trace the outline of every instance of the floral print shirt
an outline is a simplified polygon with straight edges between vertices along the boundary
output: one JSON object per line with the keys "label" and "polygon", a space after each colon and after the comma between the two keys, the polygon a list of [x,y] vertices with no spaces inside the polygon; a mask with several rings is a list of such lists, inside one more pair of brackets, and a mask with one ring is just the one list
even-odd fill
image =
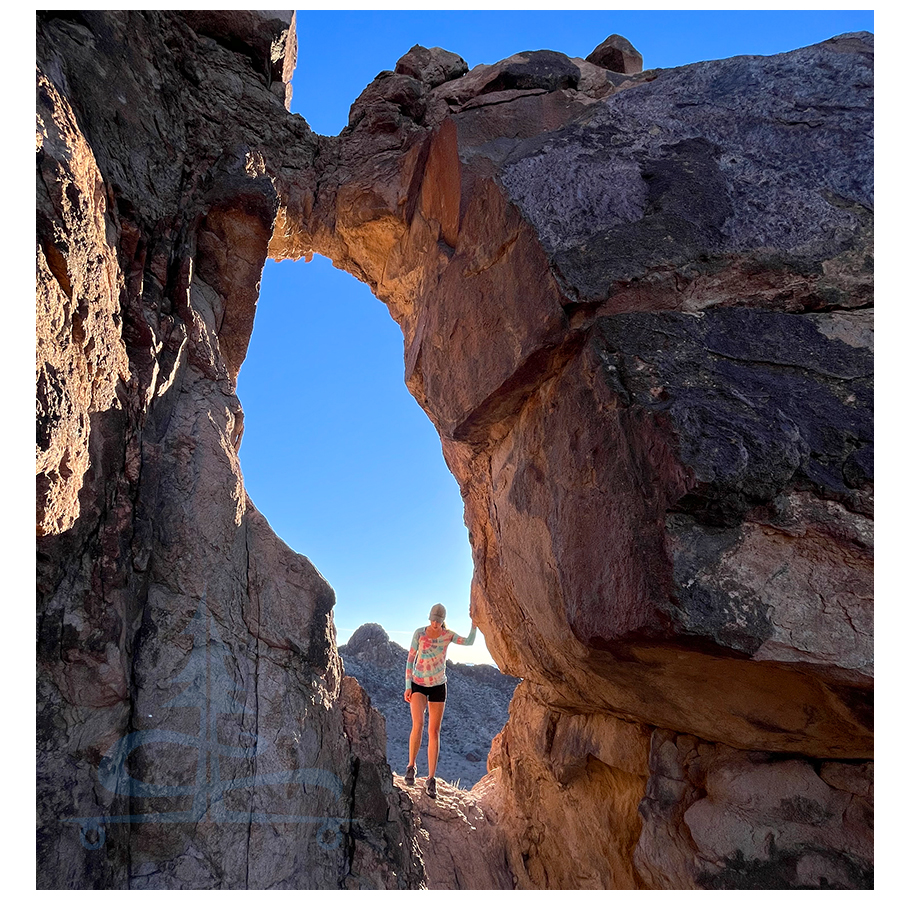
{"label": "floral print shirt", "polygon": [[444,627],[439,637],[431,638],[426,635],[426,627],[417,628],[413,636],[406,667],[406,689],[410,689],[413,682],[425,687],[433,687],[446,682],[446,670],[445,665],[447,650],[451,642],[462,645],[471,646],[475,641],[476,629],[473,623],[469,636],[464,637]]}

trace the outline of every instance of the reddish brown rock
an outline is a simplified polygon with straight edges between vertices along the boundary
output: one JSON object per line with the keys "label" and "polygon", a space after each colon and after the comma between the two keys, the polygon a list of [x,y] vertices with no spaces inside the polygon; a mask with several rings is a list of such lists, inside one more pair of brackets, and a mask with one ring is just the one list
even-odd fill
{"label": "reddish brown rock", "polygon": [[244,421],[234,384],[247,347],[277,202],[263,153],[291,144],[290,160],[307,172],[317,139],[284,109],[293,40],[292,14],[120,12],[39,13],[37,123],[38,683],[37,884],[46,889],[214,889],[419,886],[423,876],[384,761],[384,729],[358,689],[343,685],[332,616],[333,592],[312,565],[280,542],[246,496],[237,456]]}
{"label": "reddish brown rock", "polygon": [[[532,685],[513,706],[492,790],[509,819],[510,860],[520,886],[663,886],[663,867],[638,864],[637,848],[683,872],[679,886],[700,886],[713,874],[687,857],[689,825],[653,830],[637,813],[648,779],[588,750],[582,717],[611,717],[749,753],[792,754],[819,761],[871,756],[872,376],[867,305],[871,302],[870,48],[865,37],[850,36],[766,61],[725,60],[632,79],[614,72],[580,90],[587,63],[567,82],[565,66],[521,55],[445,83],[428,95],[425,114],[412,120],[399,96],[393,104],[395,160],[375,208],[371,174],[339,176],[341,202],[333,228],[309,231],[313,246],[344,246],[336,264],[364,275],[404,329],[408,385],[439,430],[448,464],[460,483],[474,552],[473,614],[500,666]],[[736,879],[765,884],[774,870],[790,885],[867,883],[869,831],[859,816],[843,875],[802,860],[787,830]],[[381,133],[364,114],[339,143],[339,159],[356,160]],[[822,99],[834,85],[858,84],[857,113]],[[720,875],[747,848],[710,848]],[[587,808],[599,815],[597,832],[587,833],[577,817]],[[581,748],[570,762],[548,737],[555,729],[563,747]],[[837,852],[826,828],[821,857]],[[673,117],[674,97],[692,102]]]}
{"label": "reddish brown rock", "polygon": [[725,746],[706,744],[689,736],[660,731],[654,733],[650,758],[651,776],[640,813],[645,822],[634,861],[645,880],[669,889],[688,889],[700,886],[710,889],[794,889],[811,886],[830,889],[872,888],[873,843],[866,837],[872,821],[871,770],[867,764],[840,765],[843,777],[830,784],[825,774],[837,764],[827,763],[818,772],[809,760],[741,752]]}
{"label": "reddish brown rock", "polygon": [[644,726],[603,715],[573,715],[547,705],[540,689],[526,683],[518,688],[510,707],[510,721],[496,740],[488,762],[490,775],[472,791],[480,795],[480,804],[493,813],[507,848],[507,857],[518,889],[635,889],[650,886],[634,870],[633,855],[642,830],[638,807],[646,786],[650,731]]}
{"label": "reddish brown rock", "polygon": [[472,792],[461,790],[440,778],[436,779],[436,798],[427,797],[421,777],[413,786],[407,785],[401,777],[394,775],[394,785],[400,793],[403,807],[414,824],[416,845],[422,858],[428,890],[505,890],[518,886],[507,859],[507,848],[499,823],[500,814],[484,798],[492,795],[492,779],[487,775]]}
{"label": "reddish brown rock", "polygon": [[604,69],[619,73],[631,75],[642,72],[643,66],[643,60],[642,56],[627,39],[617,34],[611,34],[586,57],[586,61]]}
{"label": "reddish brown rock", "polygon": [[[39,551],[39,856],[46,887],[314,887],[419,885],[418,853],[433,884],[462,884],[475,833],[501,882],[537,888],[864,887],[871,886],[872,630],[872,36],[850,35],[777,57],[725,60],[630,76],[547,51],[525,52],[433,86],[427,67],[379,75],[357,100],[341,136],[321,139],[285,111],[244,17],[74,13],[39,19],[44,142],[56,148],[38,170],[108,199],[74,216],[55,188],[39,189],[39,310],[46,310],[38,372],[45,490]],[[429,868],[412,844],[413,805],[392,803],[377,720],[351,682],[341,682],[330,615],[332,595],[310,564],[280,544],[244,494],[236,453],[243,422],[233,383],[247,347],[262,260],[303,256],[319,251],[370,285],[404,330],[407,385],[434,423],[464,499],[475,564],[471,611],[501,667],[523,679],[472,810],[458,797],[423,831],[448,834]],[[338,779],[338,827],[303,825],[301,839],[264,821],[242,831],[128,821],[127,810],[156,811],[152,797],[131,801],[97,783],[104,752],[137,730],[189,728],[176,681],[199,649],[198,622],[233,682],[265,687],[238,698],[274,755],[237,754],[227,768],[231,778],[317,768]],[[243,798],[296,815],[324,815],[325,801],[263,781]],[[88,310],[93,344],[76,330],[76,269],[86,284],[121,282],[118,298]],[[190,761],[145,753],[133,769],[151,784],[186,775]],[[110,820],[104,855],[87,858],[69,819]],[[263,15],[258,26],[286,71],[290,38]],[[164,95],[166,144],[146,137]],[[116,47],[143,47],[120,73]],[[229,708],[224,674],[214,697]],[[66,375],[52,391],[49,365]],[[224,731],[239,747],[237,720]]]}
{"label": "reddish brown rock", "polygon": [[424,83],[429,88],[434,88],[446,82],[464,76],[468,70],[468,65],[460,56],[438,47],[427,49],[417,44],[408,51],[396,64],[395,71],[400,74],[408,75]]}
{"label": "reddish brown rock", "polygon": [[56,86],[39,71],[37,75],[37,302],[36,381],[37,429],[36,470],[37,535],[56,534],[69,529],[80,514],[79,495],[88,466],[92,415],[115,405],[117,385],[130,379],[118,303],[123,277],[106,231],[107,195],[94,156],[78,127],[74,112]]}

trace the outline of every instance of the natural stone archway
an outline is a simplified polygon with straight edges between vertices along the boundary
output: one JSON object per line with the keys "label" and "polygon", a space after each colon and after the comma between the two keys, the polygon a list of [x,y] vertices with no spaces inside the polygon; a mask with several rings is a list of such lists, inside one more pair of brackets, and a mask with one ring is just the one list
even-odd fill
{"label": "natural stone archway", "polygon": [[[772,58],[745,58],[625,75],[544,50],[468,71],[448,53],[417,50],[362,92],[340,137],[320,138],[284,110],[293,35],[285,20],[256,14],[80,13],[42,16],[38,36],[38,198],[39,376],[39,885],[49,887],[416,887],[425,878],[407,802],[391,786],[376,721],[353,682],[340,680],[327,587],[310,564],[281,545],[244,493],[236,453],[243,422],[233,383],[246,349],[263,259],[323,254],[370,285],[404,330],[407,385],[432,420],[463,495],[475,566],[471,611],[500,667],[522,679],[479,797],[518,888],[865,887],[871,880],[872,167],[871,35],[852,35]],[[107,750],[136,732],[196,730],[196,714],[179,706],[183,673],[200,647],[225,668],[210,697],[232,717],[216,740],[233,749],[226,773],[245,807],[293,818],[289,828],[257,817],[239,829],[211,817],[230,808],[205,793],[204,816],[174,827],[139,819],[182,807],[128,792],[126,770],[97,786]],[[340,787],[330,807],[265,779],[310,770],[329,773]],[[127,772],[151,784],[188,774],[149,750],[129,758]],[[82,848],[76,823],[87,822],[90,843],[105,816],[104,848]],[[317,834],[323,816],[338,819],[337,833]]]}
{"label": "natural stone archway", "polygon": [[[869,37],[849,36],[772,59],[723,61],[625,77],[553,53],[527,54],[435,84],[418,80],[406,63],[378,77],[352,106],[349,129],[322,146],[331,161],[313,199],[275,178],[282,204],[270,250],[277,257],[321,251],[368,282],[404,330],[407,384],[439,430],[448,464],[461,485],[475,558],[473,613],[501,667],[524,679],[491,762],[501,773],[495,794],[505,797],[510,856],[520,887],[736,886],[861,883],[867,837],[849,849],[836,834],[844,810],[868,800],[842,784],[805,781],[812,759],[856,760],[871,756],[871,122]],[[771,829],[775,844],[757,847],[737,822],[749,814],[733,782],[766,770],[784,794],[752,806],[757,826]],[[821,846],[785,811],[818,791]],[[724,833],[703,844],[699,819],[712,811]],[[838,105],[828,98],[851,83],[853,99]],[[836,763],[866,780],[867,766]],[[677,799],[661,799],[662,785],[675,783]],[[420,69],[434,70],[420,47]]]}

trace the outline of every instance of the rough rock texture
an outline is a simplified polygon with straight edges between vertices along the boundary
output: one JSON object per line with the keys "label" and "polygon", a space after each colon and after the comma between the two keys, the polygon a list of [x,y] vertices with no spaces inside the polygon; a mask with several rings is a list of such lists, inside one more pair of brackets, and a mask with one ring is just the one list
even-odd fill
{"label": "rough rock texture", "polygon": [[[856,33],[775,57],[748,57],[626,75],[547,50],[525,52],[438,83],[436,50],[375,78],[353,105],[341,136],[320,139],[284,107],[292,40],[282,20],[151,13],[42,13],[38,30],[38,173],[39,885],[47,887],[301,887],[421,885],[409,805],[393,803],[376,717],[340,671],[330,616],[332,594],[310,564],[279,543],[244,494],[235,452],[242,428],[234,381],[246,350],[263,259],[324,254],[371,286],[404,330],[407,385],[434,423],[464,499],[475,564],[471,611],[501,669],[522,679],[478,794],[517,888],[870,887],[872,879],[872,35]],[[190,733],[194,749],[163,754],[157,743]],[[188,799],[146,787],[195,780]],[[190,810],[191,824],[158,820]]]}
{"label": "rough rock texture", "polygon": [[437,47],[428,49],[416,44],[396,63],[395,72],[412,77],[423,83],[429,88],[433,88],[448,81],[463,76],[468,70],[468,65],[460,56]]}
{"label": "rough rock texture", "polygon": [[407,786],[402,777],[395,775],[394,784],[403,795],[404,806],[415,826],[417,846],[421,853],[426,873],[426,887],[430,890],[450,889],[477,890],[513,889],[516,885],[516,879],[508,864],[505,836],[498,826],[497,812],[491,807],[489,798],[493,784],[493,776],[486,776],[472,792],[459,790],[440,778],[436,779],[437,798],[429,798],[424,791],[424,780],[419,779],[414,786]]}
{"label": "rough rock texture", "polygon": [[38,106],[36,136],[37,166],[36,227],[37,250],[36,431],[37,460],[36,523],[38,535],[59,533],[71,527],[80,513],[78,495],[89,463],[90,415],[108,409],[115,403],[117,382],[129,379],[118,300],[123,278],[106,232],[106,192],[92,152],[78,128],[73,111],[50,80],[37,71]]}
{"label": "rough rock texture", "polygon": [[495,741],[488,763],[492,781],[481,804],[491,807],[506,839],[509,864],[518,888],[583,889],[587,888],[626,889],[663,886],[656,880],[643,881],[635,872],[633,857],[641,831],[640,805],[647,785],[650,729],[645,725],[598,713],[577,713],[553,707],[539,689],[526,681],[517,691],[510,708],[510,722]]}
{"label": "rough rock texture", "polygon": [[[448,701],[443,715],[438,773],[445,781],[470,790],[487,772],[487,762],[493,740],[507,722],[510,702],[519,679],[505,675],[491,665],[466,665],[447,659]],[[345,673],[357,679],[371,699],[373,706],[385,717],[387,762],[395,773],[404,774],[408,763],[410,726],[410,708],[403,695],[407,650],[391,640],[380,624],[369,623],[360,626],[339,650]],[[420,774],[427,774],[427,728],[417,764]]]}
{"label": "rough rock texture", "polygon": [[[475,561],[472,612],[501,668],[524,679],[496,753],[492,792],[519,887],[670,887],[668,868],[681,872],[677,886],[869,884],[872,835],[864,815],[855,816],[841,839],[827,823],[850,795],[829,795],[820,825],[797,831],[797,795],[828,793],[807,775],[832,764],[856,768],[872,756],[872,38],[860,33],[771,58],[744,57],[628,76],[547,51],[523,53],[430,88],[408,75],[382,73],[354,104],[348,128],[327,147],[333,161],[311,197],[295,185],[279,187],[282,205],[270,250],[277,258],[321,251],[368,283],[404,329],[407,384],[441,433],[445,458],[461,485]],[[686,786],[676,803],[662,799],[650,746],[663,734],[708,751],[736,771],[771,772],[771,794],[756,821],[771,837],[756,845],[740,791],[727,787],[715,767],[678,776]],[[694,840],[690,830],[719,815],[729,830]]]}
{"label": "rough rock texture", "polygon": [[72,13],[38,14],[37,128],[38,808],[37,885],[46,889],[408,887],[424,879],[384,761],[384,726],[353,682],[342,682],[332,619],[333,593],[312,565],[279,541],[244,493],[237,455],[243,417],[235,392],[235,377],[245,354],[277,203],[261,152],[289,144],[294,159],[312,160],[317,139],[283,107],[293,64],[293,13]]}
{"label": "rough rock texture", "polygon": [[644,823],[634,860],[645,881],[656,886],[677,889],[703,888],[722,889],[874,888],[871,869],[873,813],[872,767],[870,763],[821,762],[779,754],[742,752],[727,746],[706,743],[694,737],[657,729],[653,735],[649,760],[651,774],[640,810]]}
{"label": "rough rock texture", "polygon": [[349,824],[350,846],[352,850],[350,874],[339,883],[345,889],[420,888],[426,886],[421,849],[416,846],[415,824],[412,819],[404,795],[395,789],[391,771],[385,760],[386,737],[383,717],[371,704],[367,695],[355,679],[344,676],[340,699],[345,732],[349,740],[351,754],[353,811]]}

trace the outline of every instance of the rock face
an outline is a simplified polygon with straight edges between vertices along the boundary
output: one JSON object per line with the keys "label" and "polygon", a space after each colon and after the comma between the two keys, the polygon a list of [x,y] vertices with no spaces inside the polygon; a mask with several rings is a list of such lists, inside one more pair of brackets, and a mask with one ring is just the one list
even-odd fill
{"label": "rock face", "polygon": [[[741,58],[628,76],[546,51],[521,54],[431,87],[405,74],[381,74],[354,104],[349,127],[330,146],[336,166],[311,198],[288,185],[269,252],[278,257],[321,251],[371,285],[404,330],[407,384],[441,434],[445,458],[461,485],[475,561],[472,612],[501,668],[523,679],[492,757],[493,797],[509,842],[508,856],[519,887],[865,886],[872,876],[868,789],[828,783],[822,775],[832,764],[868,785],[872,747],[872,41],[870,35],[850,35],[772,58]],[[852,823],[839,841],[831,825],[850,809]],[[767,799],[744,792],[753,779],[769,784]]]}
{"label": "rock face", "polygon": [[462,791],[437,778],[437,797],[433,799],[425,795],[424,784],[420,779],[412,788],[399,776],[395,776],[394,783],[402,795],[403,806],[415,826],[417,846],[421,852],[426,872],[426,887],[430,890],[502,890],[515,888],[516,882],[509,865],[504,833],[498,826],[497,812],[489,804],[494,779],[487,775],[472,792]]}
{"label": "rock face", "polygon": [[332,620],[333,592],[307,560],[294,554],[276,537],[245,495],[237,457],[243,418],[234,382],[246,350],[277,200],[259,149],[290,143],[296,159],[313,159],[317,140],[284,106],[291,67],[292,14],[187,14],[82,12],[38,14],[37,132],[38,440],[38,887],[48,889],[409,887],[424,878],[384,760],[384,727],[353,680],[342,679]]}
{"label": "rock face", "polygon": [[[505,675],[491,665],[464,665],[449,659],[447,663],[448,699],[442,721],[440,754],[438,773],[445,781],[470,790],[487,772],[487,762],[493,740],[507,722],[509,707],[518,679]],[[338,647],[345,673],[357,679],[371,699],[373,705],[385,717],[387,762],[394,773],[404,774],[408,763],[410,724],[410,709],[403,696],[407,650],[391,640],[380,624],[368,623],[359,627],[344,646]],[[427,728],[418,760],[419,776],[427,774]]]}
{"label": "rock face", "polygon": [[[872,879],[872,35],[847,35],[796,52],[628,74],[541,49],[467,71],[440,49],[413,48],[395,73],[380,73],[353,105],[341,136],[321,139],[283,109],[293,40],[280,14],[147,13],[42,13],[38,29],[38,179],[39,887],[404,887],[424,884],[412,810],[391,786],[378,722],[352,679],[342,681],[330,613],[333,596],[310,563],[281,545],[245,495],[235,454],[242,427],[234,382],[248,343],[262,260],[321,253],[369,284],[404,330],[407,385],[440,432],[445,459],[461,486],[475,562],[471,613],[504,672],[522,679],[476,794],[517,888],[869,887]],[[194,734],[190,752],[157,753],[160,736]],[[193,783],[186,800],[151,786]]]}

